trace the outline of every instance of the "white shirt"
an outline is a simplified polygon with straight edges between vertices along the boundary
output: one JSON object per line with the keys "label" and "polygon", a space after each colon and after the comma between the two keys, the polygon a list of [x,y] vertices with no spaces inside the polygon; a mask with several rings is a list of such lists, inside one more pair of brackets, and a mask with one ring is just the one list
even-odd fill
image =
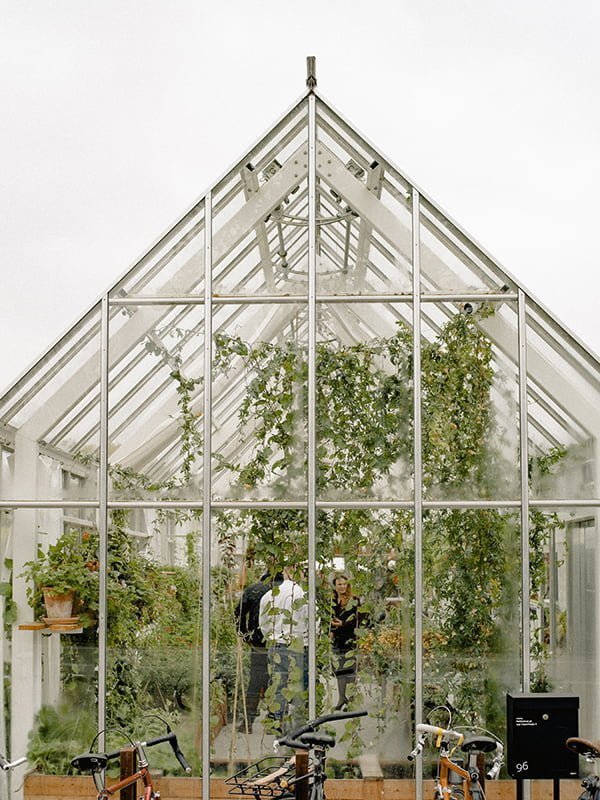
{"label": "white shirt", "polygon": [[264,594],[260,601],[259,620],[259,626],[268,645],[279,644],[302,646],[308,644],[308,599],[301,587],[290,579],[285,579],[281,584]]}

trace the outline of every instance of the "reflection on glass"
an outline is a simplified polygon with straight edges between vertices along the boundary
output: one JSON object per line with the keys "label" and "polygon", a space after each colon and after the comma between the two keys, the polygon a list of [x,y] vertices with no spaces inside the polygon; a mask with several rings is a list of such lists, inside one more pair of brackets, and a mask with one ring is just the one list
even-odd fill
{"label": "reflection on glass", "polygon": [[498,510],[447,510],[427,512],[424,518],[424,588],[423,605],[424,703],[426,714],[436,706],[451,706],[455,712],[455,724],[481,725],[499,735],[504,731],[505,691],[519,685],[519,532],[518,520]]}
{"label": "reflection on glass", "polygon": [[[158,735],[165,732],[165,721],[175,730],[183,752],[197,775],[199,769],[201,631],[201,563],[201,517],[197,512],[145,511],[112,511],[109,532],[108,596],[107,723],[132,735],[146,739],[149,732]],[[170,749],[153,751],[152,765],[171,774],[181,774],[181,769]]]}
{"label": "reflection on glass", "polygon": [[588,368],[591,356],[568,337],[548,315],[530,303],[527,309],[528,412],[530,450],[530,490],[533,497],[541,499],[572,499],[597,497],[596,441],[600,432],[600,421],[598,415],[598,383]]}
{"label": "reflection on glass", "polygon": [[595,518],[584,511],[570,509],[557,511],[537,510],[530,512],[530,612],[531,691],[539,692],[565,692],[580,696],[580,731],[587,731],[593,728],[597,713],[597,653],[595,632],[597,623],[597,527]]}

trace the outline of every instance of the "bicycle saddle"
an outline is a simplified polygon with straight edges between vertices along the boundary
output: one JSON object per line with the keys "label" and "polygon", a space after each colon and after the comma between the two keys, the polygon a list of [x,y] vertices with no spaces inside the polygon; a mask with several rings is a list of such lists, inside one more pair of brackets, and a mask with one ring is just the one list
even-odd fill
{"label": "bicycle saddle", "polygon": [[97,772],[103,770],[107,763],[108,759],[106,753],[85,753],[75,757],[71,761],[71,765],[76,769],[83,772],[87,771],[92,772]]}
{"label": "bicycle saddle", "polygon": [[323,745],[328,747],[332,747],[335,745],[336,741],[335,737],[327,734],[314,732],[308,732],[300,736],[300,741],[313,745]]}
{"label": "bicycle saddle", "polygon": [[569,737],[565,743],[567,748],[572,751],[580,755],[591,758],[600,758],[600,741],[593,742],[577,737]]}
{"label": "bicycle saddle", "polygon": [[464,741],[460,747],[462,751],[467,753],[476,752],[480,752],[487,753],[496,750],[497,746],[497,741],[491,737],[483,736],[468,736]]}

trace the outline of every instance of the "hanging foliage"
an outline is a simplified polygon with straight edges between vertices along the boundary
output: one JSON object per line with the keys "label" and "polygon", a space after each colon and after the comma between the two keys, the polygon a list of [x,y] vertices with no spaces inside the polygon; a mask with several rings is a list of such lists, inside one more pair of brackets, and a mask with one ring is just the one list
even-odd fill
{"label": "hanging foliage", "polygon": [[[518,562],[514,557],[520,529],[510,515],[488,509],[429,512],[424,517],[423,553],[425,582],[424,638],[426,686],[432,703],[452,700],[471,721],[499,713],[482,695],[492,686],[487,667],[489,657],[514,647],[504,630],[515,620]],[[338,342],[318,342],[316,349],[316,444],[317,488],[321,496],[338,498],[411,496],[413,429],[412,331],[400,322],[394,335],[344,347]],[[477,323],[494,312],[484,305],[473,315],[454,314],[432,341],[423,343],[421,360],[422,456],[425,495],[493,498],[499,472],[513,473],[514,465],[503,464],[491,396],[495,378],[491,344]],[[220,333],[215,339],[215,368],[226,372],[241,363],[247,389],[237,417],[243,445],[220,463],[224,472],[235,475],[241,490],[289,498],[291,486],[302,489],[307,463],[307,352],[292,342],[251,344]],[[414,541],[411,515],[406,512],[373,512],[355,509],[319,513],[317,528],[317,558],[329,571],[336,555],[353,568],[353,589],[359,593],[372,622],[362,637],[362,653],[390,686],[396,676],[403,703],[410,704],[414,582]],[[248,510],[229,519],[227,536],[243,536],[252,558],[263,564],[283,565],[306,551],[304,512]],[[329,589],[324,573],[319,584],[322,634],[318,650],[320,661],[328,660],[327,613]],[[553,521],[541,513],[535,524],[546,534]]]}

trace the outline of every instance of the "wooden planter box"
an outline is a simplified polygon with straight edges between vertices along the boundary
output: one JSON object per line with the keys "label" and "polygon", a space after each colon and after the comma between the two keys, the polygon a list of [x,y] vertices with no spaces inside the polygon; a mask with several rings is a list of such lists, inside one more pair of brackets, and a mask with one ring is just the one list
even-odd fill
{"label": "wooden planter box", "polygon": [[[363,779],[345,780],[327,780],[326,791],[328,800],[415,800],[414,780]],[[24,796],[26,800],[89,800],[96,796],[92,779],[86,776],[49,776],[30,774],[25,779]],[[165,800],[197,800],[201,797],[202,781],[198,778],[166,778],[157,779],[156,784]],[[486,800],[516,800],[516,784],[512,779],[486,783]],[[553,781],[532,781],[531,800],[553,800]],[[561,800],[576,800],[581,793],[580,780],[565,780],[560,783]],[[211,779],[211,797],[215,800],[230,800],[229,787],[220,779]],[[424,780],[424,798],[431,797],[432,780]]]}

